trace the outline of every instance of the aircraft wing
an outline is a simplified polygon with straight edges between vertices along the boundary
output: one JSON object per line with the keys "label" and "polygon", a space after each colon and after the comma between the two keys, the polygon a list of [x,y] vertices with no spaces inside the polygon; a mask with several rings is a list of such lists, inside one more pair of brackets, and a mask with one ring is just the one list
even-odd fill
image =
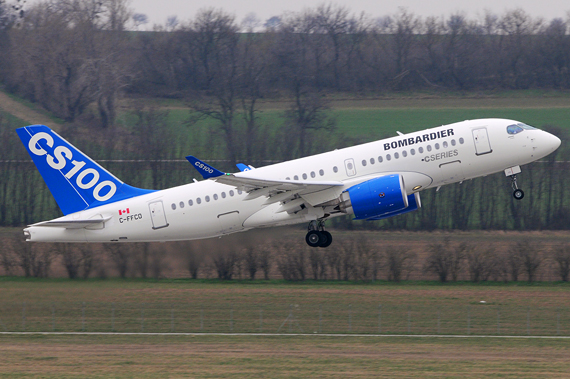
{"label": "aircraft wing", "polygon": [[266,204],[279,201],[283,202],[295,197],[307,194],[322,191],[337,186],[343,186],[344,183],[337,181],[310,181],[288,180],[278,180],[260,177],[251,176],[251,172],[246,171],[234,174],[224,173],[203,162],[192,156],[188,156],[187,158],[202,175],[206,179],[210,179],[217,182],[233,186],[248,193],[245,200],[251,200],[263,196],[271,197]]}

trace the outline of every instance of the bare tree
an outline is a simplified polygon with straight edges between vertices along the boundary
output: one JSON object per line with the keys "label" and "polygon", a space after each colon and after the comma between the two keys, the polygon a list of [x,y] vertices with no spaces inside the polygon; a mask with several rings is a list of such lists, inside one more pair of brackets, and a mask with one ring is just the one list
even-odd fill
{"label": "bare tree", "polygon": [[428,249],[429,253],[424,266],[424,272],[431,272],[437,274],[441,282],[447,282],[449,275],[451,275],[453,281],[456,281],[464,260],[465,260],[466,254],[470,247],[465,243],[461,243],[457,246],[452,246],[449,238],[445,238],[442,243],[429,245]]}
{"label": "bare tree", "polygon": [[511,280],[518,281],[519,275],[521,271],[522,267],[521,255],[518,249],[517,244],[513,245],[507,251],[504,258],[505,260],[506,266],[511,277]]}
{"label": "bare tree", "polygon": [[289,281],[304,281],[306,277],[306,250],[304,246],[300,247],[288,242],[286,242],[275,248],[280,252],[277,258],[277,267],[284,280]]}
{"label": "bare tree", "polygon": [[520,262],[526,273],[527,274],[528,282],[531,283],[536,279],[536,275],[538,270],[542,263],[543,259],[542,252],[538,246],[527,239],[517,242],[513,248],[513,254],[518,254]]}
{"label": "bare tree", "polygon": [[79,274],[79,270],[82,260],[82,256],[80,251],[75,245],[61,243],[54,246],[56,250],[61,257],[65,268],[70,279],[76,279]]}
{"label": "bare tree", "polygon": [[265,280],[269,280],[269,275],[272,265],[272,258],[273,256],[271,252],[268,248],[262,248],[259,253],[259,268],[263,271]]}
{"label": "bare tree", "polygon": [[126,276],[130,267],[132,259],[132,249],[130,245],[126,244],[105,244],[104,246],[108,253],[111,260],[114,264],[119,274],[120,278],[126,278]]}
{"label": "bare tree", "polygon": [[311,249],[309,252],[309,261],[314,281],[315,280],[321,280],[326,279],[326,252],[320,249]]}
{"label": "bare tree", "polygon": [[254,280],[259,267],[259,254],[255,247],[250,246],[246,248],[245,253],[244,259],[247,271],[251,280]]}
{"label": "bare tree", "polygon": [[[13,245],[9,239],[2,239],[1,243],[0,252],[0,263],[4,270],[5,275],[13,275],[13,271],[16,266],[16,259],[15,255],[13,251]],[[21,236],[18,237],[21,238]]]}
{"label": "bare tree", "polygon": [[495,261],[494,259],[495,251],[491,246],[486,248],[475,248],[470,250],[467,255],[468,268],[471,280],[476,283],[482,281],[487,281],[492,272]]}
{"label": "bare tree", "polygon": [[16,233],[11,240],[11,247],[14,259],[14,266],[19,266],[27,277],[48,277],[50,268],[54,255],[53,246],[46,244],[31,244],[26,242],[22,237],[20,233]]}
{"label": "bare tree", "polygon": [[165,256],[166,252],[162,250],[155,247],[150,246],[150,271],[153,279],[160,279],[165,269],[167,269],[167,265],[165,261]]}
{"label": "bare tree", "polygon": [[139,243],[132,245],[133,249],[133,260],[135,270],[137,271],[141,278],[147,278],[150,264],[150,257],[151,253],[150,251],[150,247],[148,243]]}
{"label": "bare tree", "polygon": [[554,261],[557,265],[556,270],[562,281],[568,282],[570,273],[570,244],[561,244],[552,249],[551,256]]}
{"label": "bare tree", "polygon": [[402,247],[394,246],[387,246],[384,252],[385,265],[388,273],[388,281],[400,282],[404,273],[409,274],[414,268],[417,255]]}
{"label": "bare tree", "polygon": [[239,258],[237,253],[233,248],[228,250],[219,250],[211,254],[211,259],[219,279],[226,280],[231,280],[235,273],[236,265]]}
{"label": "bare tree", "polygon": [[204,259],[204,255],[196,246],[196,242],[181,242],[182,248],[186,253],[187,257],[187,267],[189,272],[192,279],[197,279],[200,271],[203,265]]}

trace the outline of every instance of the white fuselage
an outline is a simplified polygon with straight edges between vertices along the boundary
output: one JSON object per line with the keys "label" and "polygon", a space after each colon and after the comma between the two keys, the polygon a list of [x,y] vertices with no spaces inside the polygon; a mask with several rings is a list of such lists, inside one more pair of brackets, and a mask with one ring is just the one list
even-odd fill
{"label": "white fuselage", "polygon": [[328,216],[333,217],[344,213],[328,213],[326,203],[336,199],[348,188],[367,179],[393,173],[403,175],[407,195],[430,188],[487,175],[532,162],[553,152],[561,142],[555,137],[536,128],[512,135],[507,133],[506,127],[516,121],[497,119],[482,119],[462,122],[434,128],[255,169],[242,174],[278,180],[340,181],[345,185],[302,195],[308,202],[315,205],[293,213],[275,211],[282,205],[278,202],[264,206],[267,199],[264,195],[251,200],[246,200],[247,193],[235,187],[206,180],[163,190],[64,216],[57,220],[89,219],[95,217],[110,218],[106,222],[93,228],[70,229],[35,226],[27,228],[31,241],[103,242],[116,241],[166,241],[208,238],[255,228],[306,222]]}

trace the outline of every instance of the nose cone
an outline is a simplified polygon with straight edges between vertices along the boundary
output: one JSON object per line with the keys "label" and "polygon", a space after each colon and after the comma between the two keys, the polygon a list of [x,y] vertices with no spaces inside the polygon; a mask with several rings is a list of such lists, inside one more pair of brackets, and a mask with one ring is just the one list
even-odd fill
{"label": "nose cone", "polygon": [[560,146],[561,142],[561,140],[557,137],[556,136],[549,133],[545,133],[547,134],[546,142],[545,140],[547,146],[550,151],[551,152],[555,151]]}

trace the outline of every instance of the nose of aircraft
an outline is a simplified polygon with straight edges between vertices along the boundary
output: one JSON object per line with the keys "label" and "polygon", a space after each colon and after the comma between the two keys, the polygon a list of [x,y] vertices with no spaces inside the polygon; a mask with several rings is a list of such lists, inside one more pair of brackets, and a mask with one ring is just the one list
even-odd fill
{"label": "nose of aircraft", "polygon": [[553,134],[547,133],[546,143],[551,152],[555,151],[560,145],[561,144],[561,140]]}

